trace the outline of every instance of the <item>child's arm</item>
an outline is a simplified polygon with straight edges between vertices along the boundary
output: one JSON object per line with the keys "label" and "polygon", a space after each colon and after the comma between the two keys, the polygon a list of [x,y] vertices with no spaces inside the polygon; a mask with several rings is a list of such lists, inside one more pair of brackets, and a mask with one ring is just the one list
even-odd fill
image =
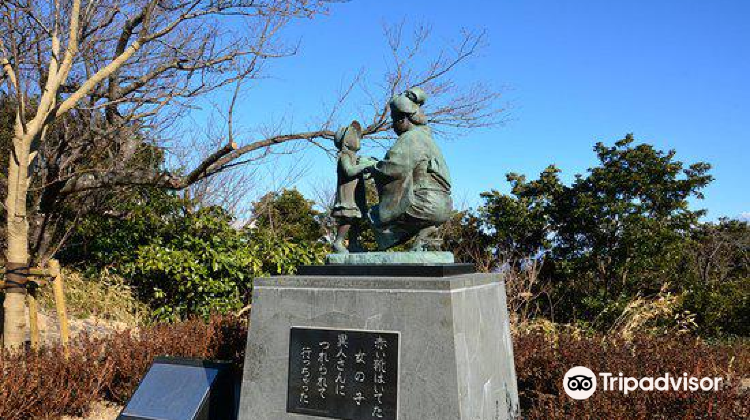
{"label": "child's arm", "polygon": [[374,166],[375,162],[366,158],[362,163],[357,164],[352,156],[344,154],[340,155],[340,164],[345,173],[348,177],[352,177],[358,175],[368,168]]}

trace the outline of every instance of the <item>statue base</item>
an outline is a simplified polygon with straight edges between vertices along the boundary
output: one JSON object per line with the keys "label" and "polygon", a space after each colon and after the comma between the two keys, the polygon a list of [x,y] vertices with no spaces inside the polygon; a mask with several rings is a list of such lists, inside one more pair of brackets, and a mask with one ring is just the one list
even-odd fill
{"label": "statue base", "polygon": [[362,252],[342,254],[329,254],[326,258],[326,264],[332,265],[339,264],[357,265],[396,264],[453,264],[455,261],[454,255],[450,252],[438,251],[413,251],[411,252]]}
{"label": "statue base", "polygon": [[431,277],[438,278],[475,273],[475,267],[471,264],[460,264],[345,264],[311,265],[302,266],[298,267],[297,274],[303,276],[342,276],[365,277],[369,276],[382,277]]}
{"label": "statue base", "polygon": [[504,282],[501,274],[474,274],[440,277],[335,276],[283,276],[255,280],[238,420],[313,420],[322,419],[441,420],[511,420],[517,418],[519,405]]}

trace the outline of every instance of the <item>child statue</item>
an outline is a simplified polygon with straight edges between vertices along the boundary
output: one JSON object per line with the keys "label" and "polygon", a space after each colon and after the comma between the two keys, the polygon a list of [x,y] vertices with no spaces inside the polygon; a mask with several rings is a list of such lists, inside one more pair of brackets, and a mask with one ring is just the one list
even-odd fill
{"label": "child statue", "polygon": [[[359,158],[357,153],[360,149],[360,142],[362,134],[362,129],[358,121],[353,121],[350,125],[339,129],[335,134],[334,143],[338,150],[337,179],[337,185],[336,198],[331,215],[338,223],[337,234],[332,246],[335,253],[346,253],[350,250],[354,251],[359,249],[358,239],[360,223],[367,213],[367,207],[365,189],[365,171],[376,164],[377,160],[366,157]],[[354,228],[349,236],[349,250],[344,245],[344,240],[352,227]]]}

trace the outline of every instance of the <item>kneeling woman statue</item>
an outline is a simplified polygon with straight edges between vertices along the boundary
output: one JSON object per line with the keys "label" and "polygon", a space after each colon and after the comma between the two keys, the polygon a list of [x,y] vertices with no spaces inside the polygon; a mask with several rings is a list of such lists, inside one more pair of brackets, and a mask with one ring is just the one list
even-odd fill
{"label": "kneeling woman statue", "polygon": [[449,219],[452,211],[451,184],[449,171],[442,154],[433,139],[431,130],[427,125],[427,119],[421,107],[426,102],[426,93],[420,88],[414,87],[390,100],[390,108],[394,131],[398,134],[398,139],[382,160],[369,169],[377,186],[380,203],[369,209],[369,218],[374,229],[379,249],[384,250],[403,243],[416,236],[412,250],[416,251],[436,248],[440,244],[436,238],[438,227]]}

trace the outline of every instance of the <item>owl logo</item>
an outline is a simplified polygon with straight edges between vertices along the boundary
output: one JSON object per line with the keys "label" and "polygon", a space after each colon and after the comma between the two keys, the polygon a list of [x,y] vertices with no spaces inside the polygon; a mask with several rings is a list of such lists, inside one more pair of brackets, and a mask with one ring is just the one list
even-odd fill
{"label": "owl logo", "polygon": [[568,377],[567,387],[573,391],[579,391],[581,390],[586,391],[590,390],[593,385],[593,377],[588,377],[584,375],[577,375]]}
{"label": "owl logo", "polygon": [[596,380],[596,375],[588,368],[581,366],[577,366],[570,369],[565,375],[563,379],[563,386],[567,395],[576,400],[584,400],[589,398],[596,390],[597,381]]}

